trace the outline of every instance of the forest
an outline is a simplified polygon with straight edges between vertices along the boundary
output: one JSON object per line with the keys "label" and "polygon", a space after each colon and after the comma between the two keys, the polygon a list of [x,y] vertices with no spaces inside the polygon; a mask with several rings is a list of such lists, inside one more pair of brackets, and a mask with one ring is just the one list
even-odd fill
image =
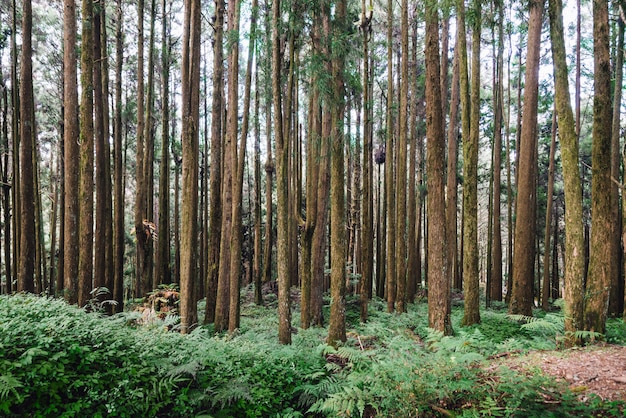
{"label": "forest", "polygon": [[169,416],[228,417],[407,416],[622,416],[626,411],[626,248],[625,147],[622,122],[625,12],[623,0],[435,1],[349,0],[1,0],[0,9],[0,416]]}

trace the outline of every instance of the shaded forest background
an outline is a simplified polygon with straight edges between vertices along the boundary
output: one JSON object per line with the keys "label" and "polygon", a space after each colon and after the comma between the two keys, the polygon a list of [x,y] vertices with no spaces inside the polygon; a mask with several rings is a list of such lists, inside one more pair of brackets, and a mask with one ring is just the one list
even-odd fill
{"label": "shaded forest background", "polygon": [[[329,323],[329,342],[346,341],[346,293],[360,294],[360,320],[367,321],[369,300],[375,296],[386,299],[388,312],[404,313],[417,295],[428,294],[429,327],[451,334],[450,305],[452,293],[464,292],[463,326],[480,323],[480,294],[487,302],[506,300],[510,313],[529,316],[536,304],[548,311],[555,300],[563,298],[569,345],[603,336],[607,318],[624,314],[624,263],[622,238],[622,108],[624,17],[621,2],[579,2],[565,5],[567,26],[563,25],[563,4],[558,0],[521,2],[403,2],[291,1],[214,2],[162,0],[60,2],[2,1],[0,16],[2,62],[0,135],[2,293],[22,291],[59,296],[82,307],[94,299],[114,301],[110,313],[166,284],[180,288],[180,329],[184,334],[202,323],[214,323],[216,331],[239,329],[241,287],[253,283],[258,304],[263,286],[277,289],[279,341],[291,343],[291,286],[300,287],[300,328]],[[323,317],[324,292],[331,294],[329,318]],[[198,318],[197,301],[206,302],[205,318]]]}

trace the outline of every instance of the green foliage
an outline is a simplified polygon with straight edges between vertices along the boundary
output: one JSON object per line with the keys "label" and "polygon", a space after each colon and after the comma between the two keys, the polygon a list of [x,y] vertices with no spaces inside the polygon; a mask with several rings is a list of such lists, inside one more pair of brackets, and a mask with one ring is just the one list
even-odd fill
{"label": "green foliage", "polygon": [[[596,400],[587,405],[538,370],[524,371],[488,367],[487,358],[505,352],[556,347],[556,339],[548,337],[561,332],[559,314],[549,314],[542,318],[510,318],[504,312],[488,310],[482,313],[482,324],[461,328],[462,307],[452,310],[457,335],[447,336],[427,328],[427,304],[409,305],[409,313],[401,315],[386,313],[386,302],[377,298],[370,303],[370,322],[362,324],[355,321],[345,344],[336,349],[324,343],[327,331],[322,328],[299,330],[290,347],[277,344],[276,309],[243,303],[241,329],[233,336],[215,335],[211,326],[201,327],[186,336],[167,331],[166,320],[139,327],[136,313],[126,313],[108,317],[78,309],[55,299],[18,295],[0,299],[0,416],[111,416],[134,417],[169,416],[241,417],[366,416],[432,416],[448,413],[460,416],[578,416],[600,411],[610,416],[624,409],[622,404],[610,404]],[[614,321],[607,328],[607,334],[616,340],[623,337],[623,324]],[[349,302],[348,310],[356,310]]]}

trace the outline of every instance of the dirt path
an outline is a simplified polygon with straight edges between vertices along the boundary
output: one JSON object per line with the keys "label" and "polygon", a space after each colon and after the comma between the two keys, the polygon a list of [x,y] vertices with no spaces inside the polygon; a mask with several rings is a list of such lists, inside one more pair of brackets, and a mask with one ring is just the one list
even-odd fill
{"label": "dirt path", "polygon": [[626,347],[605,344],[582,348],[578,348],[560,351],[551,351],[533,352],[525,355],[503,359],[499,363],[513,369],[523,370],[532,367],[540,367],[544,373],[554,376],[557,380],[565,381],[572,391],[579,394],[579,398],[584,402],[590,394],[595,394],[604,400],[609,401],[622,400],[626,401]]}

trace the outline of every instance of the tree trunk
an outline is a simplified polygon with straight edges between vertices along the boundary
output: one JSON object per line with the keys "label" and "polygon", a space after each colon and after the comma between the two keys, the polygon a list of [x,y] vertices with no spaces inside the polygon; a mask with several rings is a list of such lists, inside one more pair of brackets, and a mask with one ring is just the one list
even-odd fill
{"label": "tree trunk", "polygon": [[123,23],[122,0],[117,0],[116,31],[116,70],[114,144],[114,226],[114,275],[113,298],[117,303],[115,308],[115,312],[122,312],[124,308],[123,289],[124,291],[124,254],[125,246],[124,239],[125,235],[124,218],[124,184],[123,148],[122,89],[123,51]]}
{"label": "tree trunk", "polygon": [[215,319],[219,270],[222,212],[221,186],[222,180],[222,142],[223,84],[223,43],[224,5],[223,0],[216,0],[215,4],[213,72],[213,82],[211,128],[211,154],[209,196],[211,207],[208,223],[209,233],[209,254],[207,271],[205,323],[212,323]]}
{"label": "tree trunk", "polygon": [[386,110],[385,169],[385,189],[386,193],[385,197],[387,226],[386,231],[386,282],[385,286],[387,303],[387,312],[393,312],[395,308],[396,294],[396,259],[395,255],[396,251],[396,220],[395,205],[396,201],[395,188],[395,160],[394,151],[395,147],[394,132],[394,118],[393,99],[394,95],[393,58],[393,23],[394,17],[392,0],[387,0],[387,106]]}
{"label": "tree trunk", "polygon": [[201,9],[199,0],[184,0],[184,25],[182,67],[182,144],[183,159],[182,188],[182,207],[180,265],[180,303],[181,333],[188,333],[197,324],[197,309],[194,291],[196,252],[196,243],[198,196],[197,192],[198,178],[199,116],[200,64]]}
{"label": "tree trunk", "polygon": [[502,1],[495,1],[498,15],[498,33],[496,67],[496,85],[494,95],[494,108],[495,112],[494,123],[494,143],[493,194],[493,241],[492,264],[487,267],[491,269],[491,286],[488,290],[491,300],[502,301],[502,242],[501,219],[501,195],[502,143],[503,105],[504,88],[503,90],[504,70],[503,52],[504,48],[504,9]]}
{"label": "tree trunk", "polygon": [[[156,0],[151,0],[150,13],[150,39],[148,49],[148,77],[147,94],[145,106],[144,135],[145,147],[144,151],[143,172],[143,183],[145,190],[145,218],[150,228],[154,229],[154,152],[155,134],[154,129],[155,119],[154,115],[155,101],[155,46],[154,48],[156,33],[155,29],[156,11]],[[144,259],[142,267],[142,294],[146,295],[156,288],[156,283],[154,279],[154,241],[153,234],[146,236]]]}
{"label": "tree trunk", "polygon": [[447,132],[448,148],[447,173],[446,194],[446,204],[447,240],[448,246],[447,261],[450,273],[454,278],[457,267],[457,202],[458,198],[457,189],[457,181],[458,145],[457,141],[458,133],[458,120],[460,93],[460,89],[459,85],[460,79],[460,51],[459,43],[465,41],[465,34],[461,38],[457,32],[453,69],[453,74],[451,90],[450,115],[450,121]]}
{"label": "tree trunk", "polygon": [[446,246],[444,184],[445,140],[441,114],[442,110],[441,99],[439,62],[438,17],[435,4],[426,3],[426,39],[425,43],[426,71],[426,125],[428,141],[427,157],[428,189],[428,234],[430,247],[428,251],[428,279],[429,293],[428,297],[429,323],[430,327],[447,335],[452,332],[452,328],[450,312],[450,284],[446,260]]}
{"label": "tree trunk", "polygon": [[21,162],[20,181],[21,185],[20,192],[21,231],[19,265],[17,292],[34,292],[35,261],[38,250],[36,246],[35,214],[34,210],[36,197],[35,182],[36,156],[34,152],[35,144],[35,120],[32,75],[32,5],[30,0],[24,0],[22,15],[22,57],[20,77],[20,112],[21,116],[20,133],[20,158]]}
{"label": "tree trunk", "polygon": [[[620,214],[620,195],[618,185],[618,180],[611,182],[611,216],[613,220],[612,225],[613,229],[611,237],[610,276],[611,286],[609,304],[609,316],[617,316],[622,314],[624,307],[624,278],[621,269],[620,257],[622,253],[620,242],[622,224]],[[617,27],[617,38],[614,81],[613,98],[611,153],[611,175],[613,179],[620,179],[620,148],[621,114],[622,93],[624,54],[624,26],[623,15],[618,12]],[[625,2],[621,2],[622,7]]]}
{"label": "tree trunk", "polygon": [[537,129],[538,83],[539,59],[542,18],[544,6],[544,0],[531,0],[530,9],[528,44],[525,85],[518,172],[518,186],[515,228],[515,238],[512,292],[509,309],[509,313],[532,316],[534,272],[534,262],[535,258],[534,243],[536,227],[536,175],[535,170],[537,155],[536,145]]}
{"label": "tree trunk", "polygon": [[[332,76],[333,82],[332,119],[331,172],[331,192],[330,196],[331,214],[331,300],[328,339],[328,343],[336,347],[339,342],[346,342],[345,312],[346,308],[345,295],[346,272],[345,263],[346,237],[344,174],[344,141],[343,126],[345,107],[345,88],[343,75],[347,50],[343,45],[333,42],[332,53]],[[335,18],[332,29],[333,39],[339,39],[347,30],[347,0],[338,0],[335,6]]]}
{"label": "tree trunk", "polygon": [[281,77],[282,57],[280,45],[280,32],[279,34],[281,16],[280,9],[281,4],[280,0],[275,0],[272,5],[272,88],[274,107],[274,124],[277,159],[277,225],[278,229],[277,240],[278,296],[279,332],[279,343],[284,344],[291,344],[291,317],[290,294],[289,259],[288,226],[288,188],[287,167],[288,159],[287,148],[283,134],[283,113],[281,95]]}
{"label": "tree trunk", "polygon": [[373,152],[373,146],[371,138],[372,123],[370,119],[370,115],[372,104],[370,100],[370,91],[369,42],[371,35],[371,22],[373,15],[373,0],[369,0],[370,10],[369,15],[366,9],[365,0],[362,0],[361,24],[360,28],[363,38],[363,153],[363,211],[361,229],[363,247],[361,257],[360,318],[362,323],[367,321],[368,311],[368,303],[371,298],[371,293],[373,277],[374,258],[373,201],[373,168],[372,164]]}
{"label": "tree trunk", "polygon": [[169,151],[170,145],[169,131],[170,127],[169,121],[170,113],[169,97],[170,93],[169,83],[170,77],[170,51],[171,45],[170,34],[168,24],[167,1],[162,0],[162,26],[161,30],[162,38],[161,56],[162,72],[162,85],[161,90],[162,110],[161,112],[162,134],[161,158],[159,170],[159,219],[158,228],[159,234],[157,243],[156,268],[156,276],[157,284],[171,283],[170,258],[170,184],[169,180],[170,162],[170,155]]}
{"label": "tree trunk", "polygon": [[[250,45],[248,51],[248,56],[244,92],[243,121],[238,155],[234,152],[233,159],[233,164],[236,169],[236,177],[234,181],[233,213],[233,232],[231,236],[231,258],[230,295],[229,334],[239,328],[240,318],[240,301],[239,294],[241,270],[242,246],[242,208],[244,173],[248,131],[249,131],[249,114],[254,53],[256,38],[257,0],[253,0],[250,35]],[[234,30],[239,31],[239,5],[234,11]],[[238,44],[233,42],[233,59],[238,59]],[[233,71],[232,75],[236,78],[239,66],[231,64]],[[238,123],[236,119],[229,128],[233,128],[236,136]],[[237,113],[229,112],[233,116],[237,116]],[[232,19],[229,13],[229,22]]]}
{"label": "tree trunk", "polygon": [[549,161],[547,198],[546,219],[545,232],[544,236],[543,285],[541,295],[542,310],[547,311],[549,307],[550,289],[550,256],[551,226],[551,221],[553,213],[553,197],[555,169],[556,130],[556,104],[553,113],[552,122],[551,143]]}
{"label": "tree trunk", "polygon": [[94,35],[93,4],[92,0],[83,0],[82,9],[81,86],[80,125],[80,184],[79,188],[80,202],[80,236],[78,292],[78,305],[82,307],[89,301],[92,288],[93,272],[93,212],[94,206],[93,202],[94,162],[94,118],[93,111],[94,89],[93,76],[94,54]]}
{"label": "tree trunk", "polygon": [[608,3],[597,0],[593,0],[594,74],[594,94],[592,140],[592,193],[591,200],[592,222],[590,242],[590,257],[586,293],[586,300],[584,316],[585,330],[604,334],[608,311],[611,280],[610,274],[611,256],[611,240],[606,238],[611,236],[612,224],[617,221],[612,218],[611,199],[611,146],[612,116],[610,87],[611,79],[609,45],[609,26]]}

